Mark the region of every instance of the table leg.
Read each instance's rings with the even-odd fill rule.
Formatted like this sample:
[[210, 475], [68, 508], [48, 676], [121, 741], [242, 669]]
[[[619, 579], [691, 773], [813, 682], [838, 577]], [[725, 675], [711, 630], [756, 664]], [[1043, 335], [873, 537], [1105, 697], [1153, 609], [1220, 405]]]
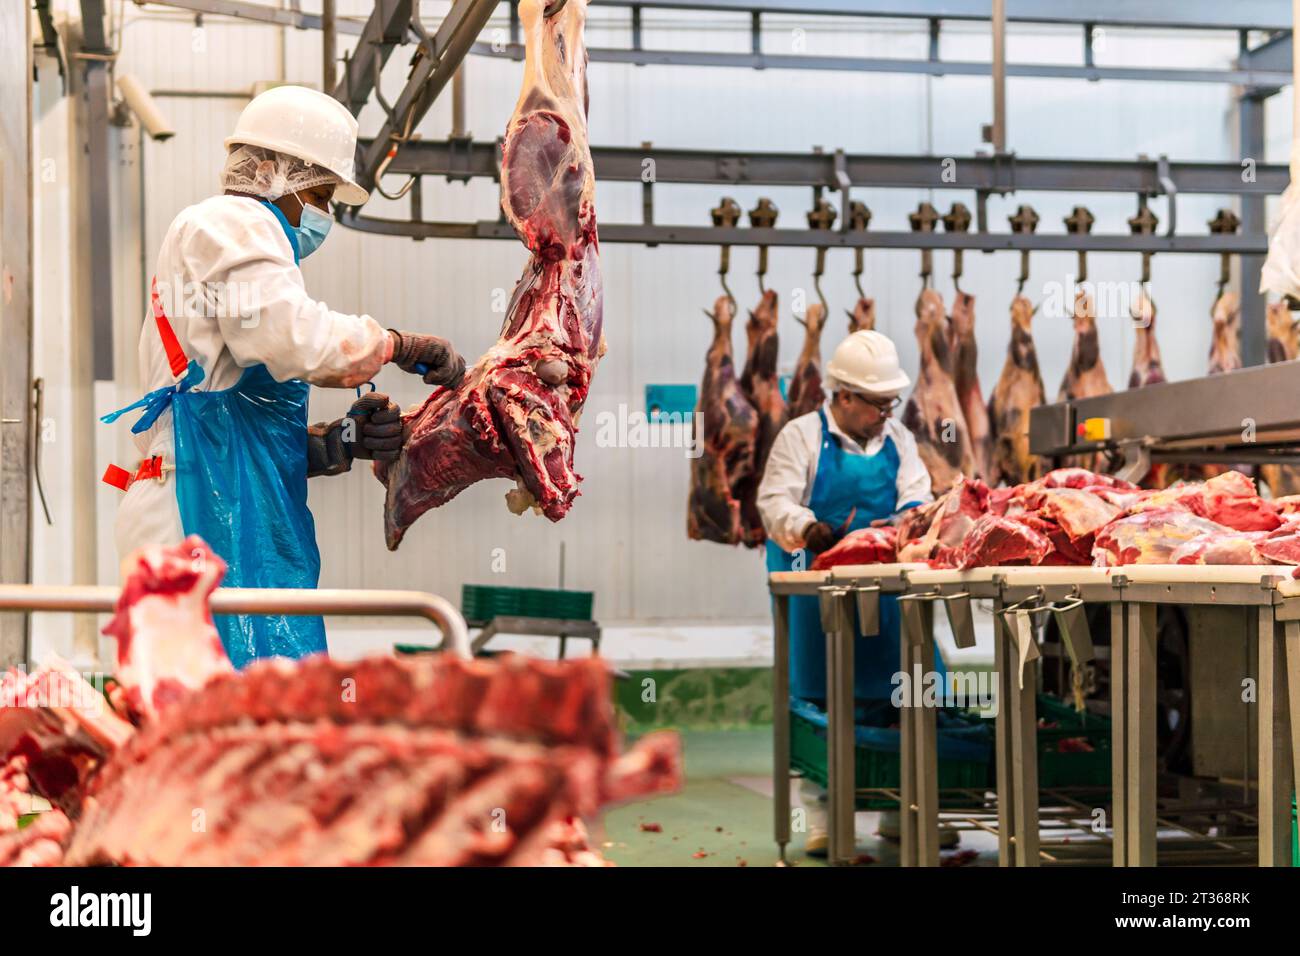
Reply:
[[1036, 709], [1036, 665], [1031, 661], [1021, 666], [1021, 662], [1027, 655], [1019, 653], [1018, 640], [1034, 640], [1033, 633], [1017, 636], [1016, 654], [1011, 667], [1010, 681], [1012, 769], [1011, 783], [1016, 825], [1015, 834], [1015, 862], [1020, 867], [1039, 865], [1037, 742]]
[[1128, 707], [1127, 702], [1128, 682], [1126, 678], [1128, 640], [1126, 607], [1121, 601], [1111, 604], [1111, 634], [1110, 679], [1112, 731], [1112, 794], [1111, 823], [1113, 846], [1113, 866], [1120, 867], [1128, 865], [1127, 759], [1128, 753]]
[[1157, 787], [1156, 770], [1156, 605], [1131, 603], [1126, 605], [1127, 627], [1126, 653], [1127, 705], [1126, 719], [1128, 752], [1126, 757], [1127, 777], [1126, 809], [1128, 836], [1128, 866], [1156, 866]]
[[[940, 863], [938, 826], [937, 707], [922, 705], [914, 710], [913, 738], [917, 749], [914, 765], [917, 776], [917, 865], [937, 867]], [[922, 681], [934, 673], [935, 645], [933, 633], [934, 604], [925, 601], [920, 608], [922, 619], [921, 641], [915, 652], [921, 665], [915, 670], [922, 675]]]
[[1258, 609], [1257, 635], [1259, 676], [1257, 701], [1258, 715], [1259, 833], [1258, 848], [1259, 866], [1286, 866], [1290, 861], [1291, 814], [1290, 810], [1291, 790], [1290, 744], [1287, 723], [1287, 674], [1286, 647], [1281, 630], [1275, 626], [1273, 607], [1265, 606]]
[[786, 848], [790, 840], [791, 821], [790, 786], [789, 647], [789, 596], [773, 594], [774, 637], [773, 706], [773, 760], [774, 830], [781, 861], [785, 860]]
[[997, 683], [997, 710], [995, 718], [995, 763], [998, 823], [999, 866], [1015, 866], [1014, 852], [1016, 827], [1015, 807], [1012, 795], [1012, 695], [1016, 691], [1012, 672], [1016, 655], [1011, 651], [1009, 631], [1002, 617], [1004, 601], [999, 597], [994, 599], [994, 630], [995, 672]]
[[[1292, 794], [1300, 794], [1300, 621], [1287, 621], [1284, 627], [1284, 640], [1287, 676], [1286, 680], [1289, 717], [1288, 731], [1291, 745]], [[1292, 858], [1289, 862], [1292, 867], [1300, 865], [1300, 860]]]
[[900, 665], [906, 677], [905, 685], [912, 691], [904, 699], [899, 713], [900, 737], [900, 865], [906, 867], [918, 866], [917, 854], [918, 836], [915, 808], [918, 804], [918, 781], [915, 743], [917, 708], [913, 706], [913, 696], [919, 689], [911, 686], [916, 679], [918, 655], [917, 650], [923, 625], [919, 602], [899, 600], [901, 622], [900, 633]]
[[838, 782], [837, 817], [835, 821], [838, 838], [838, 860], [842, 863], [851, 863], [856, 854], [856, 830], [855, 826], [856, 800], [854, 693], [854, 631], [851, 595], [845, 595], [841, 601], [842, 625], [836, 635], [839, 651], [837, 657], [838, 679], [837, 697], [841, 704], [839, 719], [837, 770], [839, 775]]

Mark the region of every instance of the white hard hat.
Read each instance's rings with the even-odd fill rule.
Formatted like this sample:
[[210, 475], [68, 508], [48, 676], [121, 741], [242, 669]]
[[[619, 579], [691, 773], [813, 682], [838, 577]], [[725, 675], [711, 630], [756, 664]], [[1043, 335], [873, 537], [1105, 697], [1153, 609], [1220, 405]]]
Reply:
[[295, 157], [328, 170], [340, 180], [334, 196], [336, 202], [354, 206], [364, 204], [369, 194], [354, 181], [354, 163], [358, 134], [358, 121], [342, 104], [329, 95], [302, 86], [286, 85], [272, 88], [256, 96], [242, 111], [233, 134], [223, 142], [227, 149], [240, 144], [257, 146]]
[[910, 384], [910, 379], [901, 369], [895, 345], [886, 335], [874, 330], [861, 330], [851, 334], [837, 346], [827, 367], [827, 373], [832, 387], [846, 388], [853, 391], [882, 395], [895, 395]]

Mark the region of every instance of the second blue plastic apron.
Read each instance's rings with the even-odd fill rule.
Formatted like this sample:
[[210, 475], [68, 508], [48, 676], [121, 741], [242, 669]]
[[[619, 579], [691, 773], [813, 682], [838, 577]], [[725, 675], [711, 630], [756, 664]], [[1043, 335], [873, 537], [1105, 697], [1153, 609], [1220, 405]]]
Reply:
[[[837, 436], [830, 432], [824, 408], [819, 410], [821, 445], [809, 506], [817, 520], [839, 529], [853, 513], [850, 531], [869, 526], [872, 521], [891, 517], [898, 507], [897, 485], [900, 457], [893, 440], [886, 435], [882, 448], [873, 455], [850, 454], [843, 449]], [[827, 697], [825, 638], [821, 625], [818, 598], [809, 596], [789, 597], [790, 689], [791, 697], [823, 701]], [[900, 617], [895, 596], [880, 596], [880, 633], [872, 638], [858, 638], [854, 644], [854, 697], [859, 700], [887, 700], [895, 688], [892, 679], [900, 669], [899, 629]], [[767, 540], [767, 571], [793, 570], [795, 556]], [[942, 662], [936, 653], [936, 670], [942, 672]], [[805, 569], [811, 565], [811, 557], [802, 563]]]
[[[307, 438], [309, 384], [298, 380], [277, 382], [263, 364], [246, 367], [236, 385], [224, 390], [160, 389], [136, 429], [170, 405], [173, 415], [176, 492], [184, 534], [197, 534], [229, 565], [223, 584], [230, 587], [315, 588], [319, 581], [320, 560], [312, 515], [307, 504]], [[261, 657], [299, 658], [327, 650], [323, 619], [309, 616], [216, 616], [215, 623], [231, 662], [240, 668]], [[297, 263], [300, 255], [295, 234], [281, 210], [265, 202], [287, 234]]]

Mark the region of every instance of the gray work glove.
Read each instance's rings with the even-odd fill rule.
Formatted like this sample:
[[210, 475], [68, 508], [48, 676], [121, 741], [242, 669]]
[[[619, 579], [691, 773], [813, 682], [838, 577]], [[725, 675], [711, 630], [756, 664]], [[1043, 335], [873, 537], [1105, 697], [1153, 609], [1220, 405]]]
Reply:
[[388, 329], [394, 338], [394, 348], [391, 361], [404, 371], [420, 375], [425, 383], [453, 388], [460, 382], [466, 367], [464, 359], [457, 353], [448, 340], [435, 336]]
[[390, 461], [398, 458], [404, 439], [404, 429], [400, 409], [384, 393], [372, 392], [354, 402], [347, 416], [330, 423], [315, 424], [308, 427], [308, 477], [339, 474], [349, 471], [354, 458]]

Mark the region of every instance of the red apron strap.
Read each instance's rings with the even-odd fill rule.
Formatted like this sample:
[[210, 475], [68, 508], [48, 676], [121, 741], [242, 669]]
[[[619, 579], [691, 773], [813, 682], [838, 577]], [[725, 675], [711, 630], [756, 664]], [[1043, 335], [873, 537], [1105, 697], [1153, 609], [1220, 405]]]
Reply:
[[102, 478], [103, 482], [124, 491], [128, 488], [132, 480], [131, 473], [115, 465], [109, 464]]
[[137, 481], [151, 479], [161, 479], [164, 474], [163, 458], [159, 456], [153, 456], [141, 461], [135, 474], [110, 463], [102, 477], [103, 482], [124, 491]]
[[168, 318], [163, 309], [157, 289], [156, 276], [151, 280], [151, 301], [153, 314], [171, 371], [174, 377], [178, 379], [185, 375], [188, 365], [188, 359], [176, 336]]

